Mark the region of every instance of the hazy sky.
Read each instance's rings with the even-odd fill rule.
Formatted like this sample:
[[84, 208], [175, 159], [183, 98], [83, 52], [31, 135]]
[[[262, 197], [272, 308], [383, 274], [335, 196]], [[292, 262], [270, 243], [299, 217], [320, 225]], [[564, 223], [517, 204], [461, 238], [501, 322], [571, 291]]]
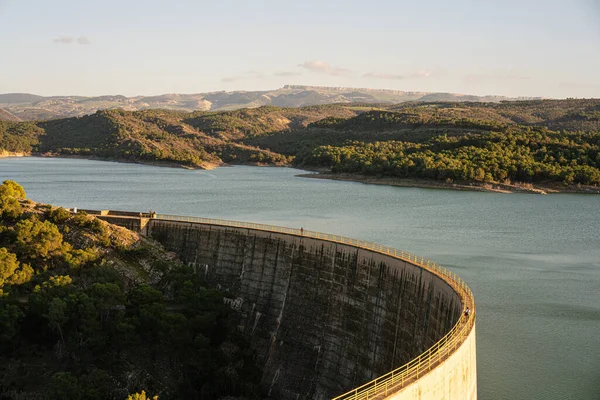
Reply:
[[436, 91], [517, 96], [574, 97], [600, 97], [600, 0], [456, 0], [452, 1], [350, 0], [279, 0], [147, 1], [27, 0], [0, 0], [0, 92], [26, 92], [44, 95], [68, 95], [193, 93], [220, 90], [250, 90], [271, 89], [290, 84], [386, 88], [416, 91]]

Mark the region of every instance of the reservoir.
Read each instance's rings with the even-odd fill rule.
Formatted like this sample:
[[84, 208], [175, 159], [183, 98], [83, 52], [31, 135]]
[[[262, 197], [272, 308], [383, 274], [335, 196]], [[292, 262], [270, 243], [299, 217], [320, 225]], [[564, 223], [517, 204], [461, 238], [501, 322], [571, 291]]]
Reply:
[[301, 171], [296, 169], [239, 166], [200, 171], [86, 160], [30, 157], [0, 159], [0, 180], [11, 179], [23, 185], [30, 199], [67, 207], [115, 209], [218, 218], [279, 225], [342, 235], [395, 247], [432, 260], [459, 274], [474, 291], [477, 307], [477, 351], [479, 398], [483, 400], [528, 399], [535, 400], [600, 399], [600, 196], [573, 194], [534, 195], [528, 194], [508, 194], [394, 187], [296, 177]]

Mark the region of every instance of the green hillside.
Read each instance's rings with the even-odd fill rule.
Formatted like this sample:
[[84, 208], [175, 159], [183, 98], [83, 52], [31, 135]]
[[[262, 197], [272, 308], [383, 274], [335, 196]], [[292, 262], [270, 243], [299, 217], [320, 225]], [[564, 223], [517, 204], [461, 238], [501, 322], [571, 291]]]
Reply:
[[23, 188], [9, 180], [0, 185], [0, 399], [90, 400], [125, 399], [127, 395], [144, 389], [163, 400], [190, 398], [218, 399], [229, 396], [243, 396], [251, 400], [258, 394], [258, 378], [252, 351], [234, 326], [237, 318], [223, 300], [223, 293], [207, 287], [192, 269], [181, 264], [159, 244], [125, 229], [108, 224], [84, 213], [72, 214], [64, 209], [27, 200]]
[[342, 116], [351, 116], [357, 113], [342, 107], [328, 106], [320, 108], [287, 109], [271, 107], [216, 113], [205, 113], [201, 112], [187, 113], [163, 110], [128, 111], [118, 110], [104, 110], [88, 116], [38, 122], [26, 122], [20, 123], [0, 121], [0, 150], [16, 152], [44, 153], [58, 155], [92, 156], [107, 159], [143, 162], [157, 162], [190, 167], [210, 168], [226, 162], [284, 164], [290, 162], [286, 156], [239, 142], [237, 139], [304, 127], [309, 123], [331, 115]]
[[455, 103], [408, 104], [369, 111], [352, 118], [327, 118], [309, 125], [306, 129], [280, 133], [266, 137], [245, 140], [246, 143], [295, 157], [294, 164], [300, 167], [328, 168], [334, 172], [340, 172], [389, 177], [426, 179], [448, 182], [508, 183], [512, 182], [578, 184], [596, 186], [600, 184], [600, 100], [563, 100], [551, 101], [507, 102], [498, 104]]
[[544, 126], [552, 130], [587, 131], [600, 131], [600, 99], [567, 99], [561, 100], [507, 101], [499, 103], [429, 103], [419, 104], [415, 103], [398, 105], [390, 107], [390, 111], [413, 112], [435, 119], [459, 119], [464, 118], [477, 120], [511, 124], [519, 124], [529, 126]]
[[600, 100], [568, 99], [486, 103], [409, 103], [390, 105], [358, 103], [287, 108], [269, 106], [221, 112], [149, 110], [139, 111], [104, 110], [88, 116], [37, 122], [0, 122], [0, 151], [40, 153], [54, 155], [74, 155], [126, 161], [159, 163], [197, 168], [210, 168], [224, 163], [290, 165], [312, 168], [327, 168], [331, 171], [401, 178], [421, 178], [447, 182], [505, 183], [512, 182], [599, 185], [599, 160]]

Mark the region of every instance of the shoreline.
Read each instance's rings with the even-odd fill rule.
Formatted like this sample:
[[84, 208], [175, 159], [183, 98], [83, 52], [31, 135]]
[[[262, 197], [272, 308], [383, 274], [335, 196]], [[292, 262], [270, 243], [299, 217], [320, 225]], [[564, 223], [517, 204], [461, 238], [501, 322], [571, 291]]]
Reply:
[[291, 167], [290, 165], [284, 164], [279, 165], [275, 164], [268, 164], [248, 162], [232, 163], [214, 163], [206, 162], [199, 166], [191, 166], [169, 161], [148, 161], [132, 160], [121, 158], [106, 158], [92, 155], [88, 156], [63, 154], [39, 153], [24, 153], [4, 152], [0, 154], [0, 158], [34, 157], [47, 158], [80, 159], [84, 160], [99, 161], [144, 165], [171, 168], [176, 168], [190, 170], [212, 170], [218, 167], [228, 167], [236, 165], [254, 166], [261, 167], [277, 167], [275, 168]]
[[301, 174], [296, 175], [297, 177], [319, 179], [333, 180], [371, 184], [404, 187], [409, 187], [450, 190], [488, 192], [508, 194], [517, 193], [540, 194], [572, 193], [581, 194], [600, 194], [600, 187], [593, 187], [585, 186], [579, 187], [572, 185], [567, 187], [563, 187], [559, 184], [540, 185], [522, 184], [480, 183], [475, 182], [471, 183], [466, 182], [454, 183], [450, 183], [438, 181], [413, 178], [380, 177], [357, 174], [324, 172], [316, 169], [313, 173]]
[[[543, 194], [568, 193], [585, 194], [600, 194], [600, 187], [580, 185], [581, 186], [571, 185], [566, 187], [558, 183], [539, 184], [535, 185], [519, 183], [514, 184], [469, 182], [446, 182], [413, 178], [380, 177], [360, 174], [340, 173], [332, 173], [326, 168], [319, 168], [304, 167], [297, 168], [308, 172], [294, 176], [305, 178], [333, 180], [400, 187], [410, 187], [451, 190], [488, 192], [509, 194], [514, 193]], [[189, 166], [167, 161], [141, 161], [118, 158], [104, 158], [96, 156], [68, 155], [58, 155], [46, 153], [25, 153], [4, 151], [0, 153], [0, 158], [21, 157], [31, 157], [77, 159], [146, 165], [171, 168], [178, 168], [190, 170], [210, 170], [220, 167], [239, 165], [282, 168], [289, 167], [296, 168], [290, 165], [284, 164], [280, 165], [255, 163], [208, 163], [198, 166]]]
[[31, 155], [27, 153], [17, 152], [1, 151], [0, 154], [0, 158], [19, 157], [26, 157]]
[[206, 163], [200, 166], [193, 167], [169, 161], [147, 161], [131, 160], [120, 158], [101, 157], [92, 155], [88, 156], [64, 154], [38, 153], [19, 153], [5, 152], [0, 154], [0, 158], [21, 157], [59, 158], [68, 159], [79, 159], [95, 161], [115, 162], [119, 163], [132, 164], [146, 165], [171, 168], [178, 168], [190, 170], [211, 170], [217, 167], [225, 165], [212, 163]]

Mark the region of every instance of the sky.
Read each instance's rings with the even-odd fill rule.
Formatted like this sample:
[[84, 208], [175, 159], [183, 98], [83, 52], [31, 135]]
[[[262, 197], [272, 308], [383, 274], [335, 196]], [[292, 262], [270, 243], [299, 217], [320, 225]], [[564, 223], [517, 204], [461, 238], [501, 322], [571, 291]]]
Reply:
[[452, 1], [352, 0], [239, 0], [188, 1], [182, 0], [102, 0], [0, 0], [0, 93], [22, 92], [43, 95], [153, 95], [167, 93], [198, 93], [223, 90], [270, 90], [288, 84], [380, 88], [411, 91], [448, 92], [482, 95], [565, 97], [600, 97], [600, 0], [456, 0]]

